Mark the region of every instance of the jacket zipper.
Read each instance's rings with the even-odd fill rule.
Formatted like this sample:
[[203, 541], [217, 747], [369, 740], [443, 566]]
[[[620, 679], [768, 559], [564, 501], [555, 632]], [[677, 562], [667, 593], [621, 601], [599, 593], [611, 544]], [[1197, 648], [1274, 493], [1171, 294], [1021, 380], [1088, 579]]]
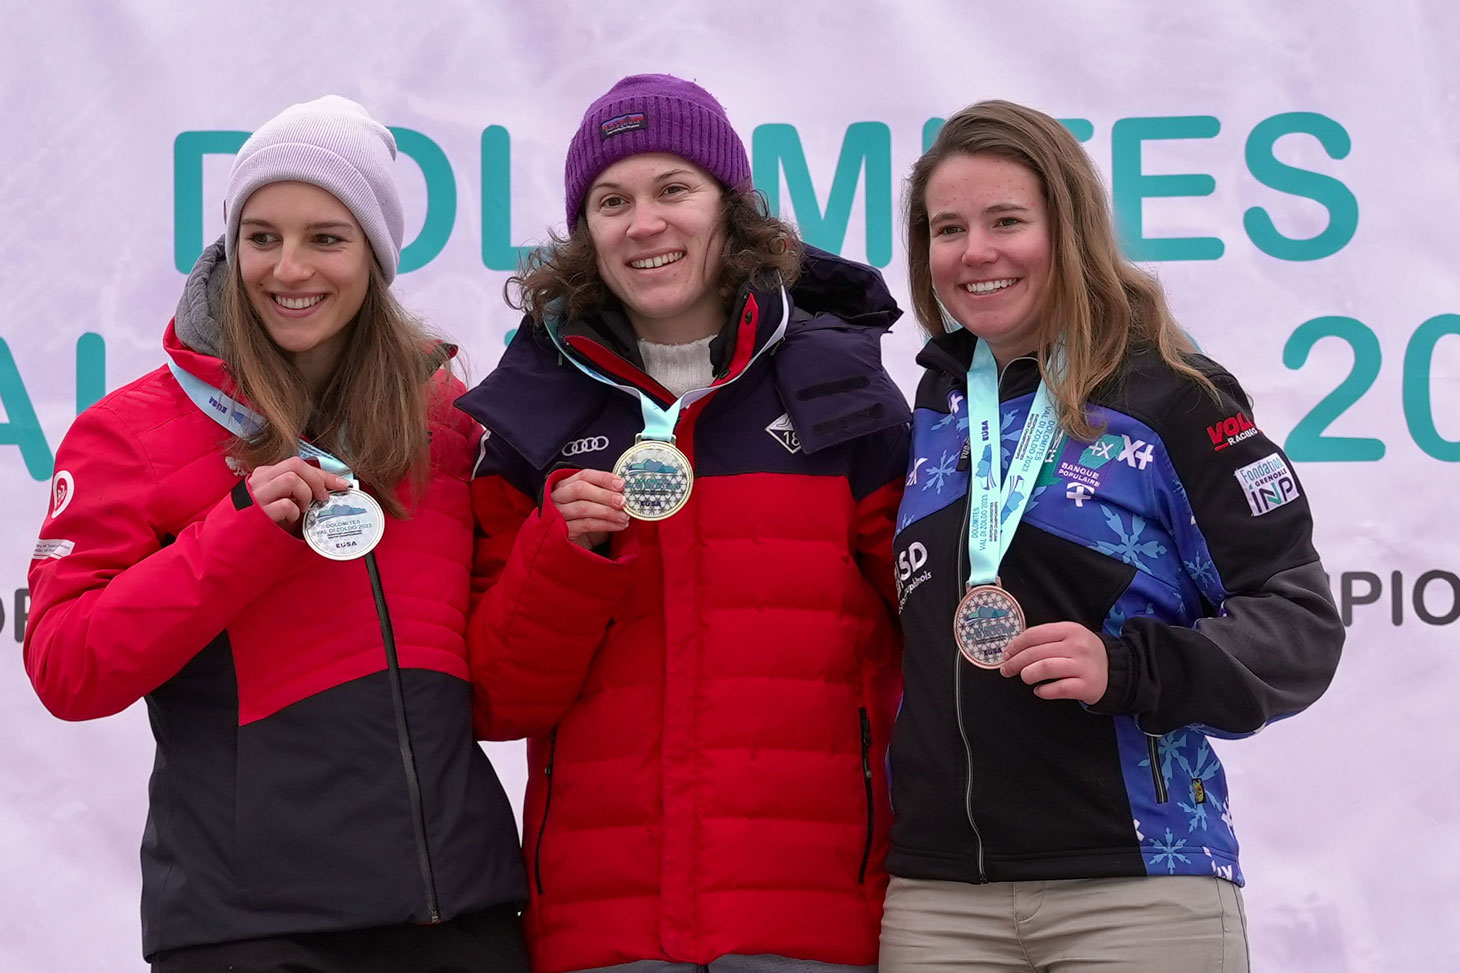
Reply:
[[1148, 735], [1147, 740], [1150, 768], [1155, 791], [1156, 801], [1159, 804], [1167, 803], [1169, 799], [1168, 789], [1159, 765], [1158, 746], [1159, 737]]
[[420, 782], [409, 730], [398, 658], [392, 625], [375, 556], [371, 551], [365, 559], [378, 616], [388, 667], [388, 677], [395, 717], [398, 743], [403, 763], [421, 874], [426, 890], [427, 911], [430, 923], [441, 922], [441, 916], [429, 850]]
[[[966, 759], [965, 813], [976, 840], [979, 883], [987, 883], [982, 838], [975, 820], [972, 807], [973, 760], [963, 715], [961, 684], [964, 666], [961, 653], [955, 645], [953, 654], [956, 714]], [[961, 537], [967, 537], [971, 515], [971, 496], [965, 500], [965, 510]], [[958, 578], [966, 577], [964, 562], [967, 556], [967, 546], [960, 543], [960, 553], [958, 559]]]
[[859, 710], [861, 737], [861, 752], [866, 804], [866, 834], [864, 848], [858, 875], [858, 883], [864, 883], [872, 848], [874, 829], [874, 802], [872, 772], [870, 761], [871, 733], [867, 708], [862, 706]]
[[557, 729], [555, 726], [550, 737], [550, 753], [544, 771], [547, 784], [544, 805], [534, 852], [534, 874], [537, 891], [540, 896], [544, 894], [541, 870], [541, 861], [543, 844], [550, 807], [553, 782], [553, 773], [555, 758]]

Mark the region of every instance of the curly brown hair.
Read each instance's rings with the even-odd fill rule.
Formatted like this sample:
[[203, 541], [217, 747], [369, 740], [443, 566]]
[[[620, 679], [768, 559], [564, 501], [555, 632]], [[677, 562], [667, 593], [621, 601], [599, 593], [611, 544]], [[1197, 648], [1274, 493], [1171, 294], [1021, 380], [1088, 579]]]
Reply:
[[[559, 308], [566, 319], [582, 318], [616, 299], [598, 273], [596, 254], [586, 219], [580, 219], [565, 238], [550, 230], [551, 242], [528, 253], [518, 273], [508, 279], [503, 290], [508, 305], [524, 312], [541, 328], [549, 307]], [[800, 275], [803, 246], [793, 227], [771, 215], [764, 196], [758, 190], [724, 192], [721, 216], [725, 242], [716, 289], [726, 306], [746, 282], [776, 280], [789, 290]]]

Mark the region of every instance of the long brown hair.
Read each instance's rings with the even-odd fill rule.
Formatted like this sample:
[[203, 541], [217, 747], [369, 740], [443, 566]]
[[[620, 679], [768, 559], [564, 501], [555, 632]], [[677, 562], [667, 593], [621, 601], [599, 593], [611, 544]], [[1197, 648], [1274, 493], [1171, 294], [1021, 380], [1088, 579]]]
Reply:
[[907, 249], [912, 298], [918, 322], [932, 336], [945, 331], [931, 278], [926, 188], [934, 170], [948, 157], [985, 154], [1012, 160], [1033, 172], [1041, 184], [1049, 218], [1051, 250], [1051, 279], [1040, 317], [1039, 348], [1043, 353], [1062, 340], [1065, 362], [1062, 376], [1044, 373], [1056, 402], [1062, 427], [1073, 437], [1089, 441], [1099, 434], [1085, 412], [1091, 394], [1115, 375], [1126, 356], [1136, 347], [1153, 347], [1167, 365], [1216, 394], [1211, 382], [1186, 359], [1196, 348], [1172, 317], [1160, 283], [1121, 255], [1113, 231], [1107, 198], [1098, 173], [1078, 141], [1063, 125], [1044, 113], [1008, 101], [992, 100], [973, 104], [948, 119], [931, 146], [913, 167], [907, 199]]
[[[550, 242], [528, 254], [519, 272], [507, 280], [503, 291], [509, 306], [526, 312], [539, 327], [543, 324], [549, 307], [557, 305], [566, 319], [580, 318], [597, 310], [615, 298], [598, 273], [596, 254], [585, 218], [580, 218], [566, 238], [550, 231]], [[760, 191], [725, 191], [721, 210], [726, 243], [715, 288], [726, 305], [748, 280], [771, 280], [779, 273], [780, 283], [790, 290], [799, 276], [802, 252], [800, 240], [791, 226], [772, 216]]]
[[446, 351], [396, 302], [373, 259], [364, 301], [348, 329], [348, 339], [333, 372], [316, 398], [302, 374], [270, 337], [245, 291], [235, 258], [228, 263], [220, 310], [223, 359], [250, 405], [267, 420], [255, 437], [235, 439], [230, 451], [249, 468], [277, 463], [296, 453], [298, 439], [307, 437], [345, 462], [392, 516], [408, 516], [394, 488], [405, 481], [412, 499], [419, 497], [429, 469], [428, 422], [433, 409], [440, 408], [431, 377], [449, 359]]

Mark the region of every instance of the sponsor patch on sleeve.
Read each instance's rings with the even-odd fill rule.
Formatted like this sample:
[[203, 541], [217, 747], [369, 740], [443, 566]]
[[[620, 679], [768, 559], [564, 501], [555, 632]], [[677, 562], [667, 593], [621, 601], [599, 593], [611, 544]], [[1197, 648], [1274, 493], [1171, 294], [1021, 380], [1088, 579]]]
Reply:
[[42, 539], [37, 540], [31, 560], [59, 559], [69, 555], [74, 549], [74, 542], [66, 539]]
[[1276, 452], [1264, 458], [1236, 470], [1235, 475], [1244, 492], [1253, 516], [1262, 515], [1299, 498], [1300, 492], [1296, 478], [1282, 455]]

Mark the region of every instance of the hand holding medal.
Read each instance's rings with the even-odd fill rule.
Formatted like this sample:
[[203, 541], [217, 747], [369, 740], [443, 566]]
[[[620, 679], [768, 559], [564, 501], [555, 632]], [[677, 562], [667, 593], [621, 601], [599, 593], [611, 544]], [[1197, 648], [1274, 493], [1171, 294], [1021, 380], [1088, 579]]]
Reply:
[[624, 481], [611, 472], [590, 469], [579, 471], [555, 483], [549, 495], [565, 523], [570, 541], [590, 549], [606, 541], [610, 533], [623, 530], [629, 524], [629, 516], [624, 509], [626, 505]]
[[1010, 642], [1000, 672], [1007, 677], [1018, 676], [1033, 688], [1034, 694], [1044, 699], [1073, 699], [1092, 706], [1103, 697], [1108, 685], [1109, 657], [1104, 643], [1097, 634], [1075, 622], [1059, 622], [1039, 625], [1025, 630]]
[[249, 475], [248, 484], [255, 503], [276, 523], [288, 529], [302, 520], [312, 503], [327, 501], [331, 492], [348, 488], [350, 484], [344, 478], [325, 471], [297, 456], [293, 456], [278, 464], [258, 467]]

